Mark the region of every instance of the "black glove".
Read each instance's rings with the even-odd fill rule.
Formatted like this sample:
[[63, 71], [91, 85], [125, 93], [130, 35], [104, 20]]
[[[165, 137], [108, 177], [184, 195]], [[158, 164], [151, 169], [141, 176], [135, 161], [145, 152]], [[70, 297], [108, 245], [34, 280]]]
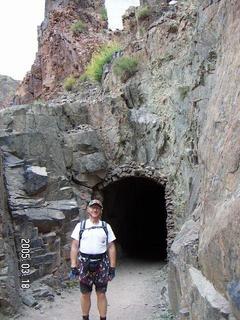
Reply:
[[110, 282], [115, 276], [115, 268], [114, 267], [110, 267], [109, 270], [108, 278]]
[[76, 279], [77, 278], [79, 274], [79, 269], [78, 271], [77, 267], [73, 267], [72, 266], [71, 271], [69, 274], [69, 279], [72, 280]]

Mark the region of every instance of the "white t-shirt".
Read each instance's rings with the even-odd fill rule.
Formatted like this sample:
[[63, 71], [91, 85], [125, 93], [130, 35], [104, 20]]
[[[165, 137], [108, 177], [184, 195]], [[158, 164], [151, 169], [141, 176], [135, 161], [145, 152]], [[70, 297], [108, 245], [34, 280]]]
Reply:
[[[82, 233], [82, 237], [80, 243], [80, 250], [82, 253], [91, 254], [100, 254], [106, 252], [107, 248], [106, 247], [106, 234], [103, 228], [87, 229], [88, 228], [99, 226], [102, 226], [102, 222], [101, 220], [96, 224], [92, 223], [89, 218], [88, 220], [87, 218], [85, 228], [86, 230]], [[72, 238], [79, 241], [80, 224], [79, 222], [75, 227], [71, 235]], [[108, 244], [116, 239], [111, 227], [108, 223], [107, 225], [108, 235]]]

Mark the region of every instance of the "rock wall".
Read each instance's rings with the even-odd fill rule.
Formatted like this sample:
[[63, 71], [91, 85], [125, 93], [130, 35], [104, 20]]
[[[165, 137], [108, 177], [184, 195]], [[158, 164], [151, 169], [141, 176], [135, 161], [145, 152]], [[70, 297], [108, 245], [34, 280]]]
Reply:
[[2, 152], [0, 152], [0, 217], [1, 222], [0, 223], [0, 240], [1, 244], [0, 248], [0, 305], [2, 313], [10, 314], [16, 312], [21, 303], [20, 298], [20, 283], [18, 273], [19, 268], [17, 258], [16, 252], [14, 230], [10, 212], [8, 206], [7, 196], [6, 189], [6, 183], [4, 175], [4, 158]]
[[[34, 107], [26, 106], [6, 109], [1, 122], [0, 143], [5, 165], [4, 178], [6, 182], [7, 201], [0, 204], [9, 207], [9, 218], [1, 220], [1, 228], [10, 230], [16, 247], [12, 248], [12, 255], [15, 254], [14, 259], [3, 260], [3, 275], [15, 266], [16, 270], [21, 270], [21, 238], [30, 241], [31, 255], [25, 262], [31, 264], [25, 277], [29, 283], [44, 276], [48, 275], [52, 277], [63, 278], [69, 267], [66, 263], [69, 261], [70, 235], [80, 216], [83, 216], [83, 211], [86, 207], [86, 202], [90, 200], [91, 189], [88, 187], [71, 184], [71, 173], [67, 174], [67, 166], [79, 157], [78, 143], [76, 133], [89, 134], [90, 138], [82, 144], [83, 154], [90, 155], [94, 148], [100, 148], [96, 137], [90, 129], [84, 127], [71, 131], [74, 121], [81, 123], [85, 116], [78, 112], [81, 106], [74, 109], [71, 121], [68, 117], [69, 109], [64, 117], [64, 107], [58, 109], [35, 105]], [[11, 281], [7, 281], [7, 288], [12, 285], [11, 290], [3, 291], [4, 299], [1, 303], [1, 312], [9, 312], [7, 308], [9, 304], [17, 308], [20, 302], [18, 288], [10, 283], [14, 281], [18, 283], [22, 278], [11, 270]], [[72, 154], [64, 153], [70, 151], [64, 145], [65, 139], [70, 141], [68, 148], [74, 148], [77, 152]], [[60, 133], [64, 127], [65, 137]], [[4, 209], [3, 216], [7, 215], [6, 207]], [[12, 221], [11, 230], [8, 221]], [[94, 144], [91, 148], [91, 138]], [[32, 291], [28, 289], [28, 295]], [[18, 259], [18, 266], [15, 265]]]
[[[229, 34], [238, 34], [237, 14], [240, 5], [235, 1], [228, 2], [224, 1], [184, 2], [179, 1], [174, 5], [169, 5], [169, 10], [153, 22], [148, 17], [138, 25], [138, 30], [143, 27], [146, 34], [142, 36], [138, 31], [136, 38], [127, 46], [126, 53], [139, 57], [141, 62], [140, 73], [121, 87], [120, 91], [130, 109], [132, 119], [136, 118], [134, 129], [135, 139], [129, 144], [134, 147], [134, 156], [161, 168], [169, 178], [169, 183], [175, 185], [173, 197], [175, 208], [175, 227], [181, 229], [170, 251], [169, 274], [170, 296], [174, 310], [183, 319], [210, 319], [231, 318], [232, 311], [235, 317], [239, 319], [239, 304], [238, 300], [239, 276], [239, 239], [236, 228], [238, 219], [237, 209], [238, 205], [238, 143], [236, 143], [237, 130], [238, 96], [239, 92], [237, 66], [239, 62], [237, 40]], [[155, 124], [158, 120], [162, 121], [162, 128]], [[113, 82], [108, 84], [113, 91]], [[148, 123], [144, 131], [144, 120]], [[159, 135], [154, 135], [156, 127]], [[201, 306], [198, 310], [196, 300]], [[160, 150], [155, 149], [161, 143]], [[133, 14], [129, 19], [135, 20]], [[126, 27], [130, 26], [129, 20]]]
[[229, 299], [234, 309], [236, 317], [240, 318], [240, 311], [239, 296], [236, 289], [239, 285], [240, 270], [239, 265], [239, 248], [240, 242], [237, 227], [239, 220], [238, 208], [239, 198], [238, 188], [239, 174], [239, 144], [237, 140], [239, 132], [238, 120], [239, 108], [239, 75], [237, 71], [240, 59], [236, 53], [239, 49], [239, 44], [232, 35], [239, 33], [238, 15], [240, 11], [240, 4], [236, 1], [227, 2], [222, 1], [204, 9], [210, 18], [214, 16], [219, 36], [216, 71], [216, 83], [212, 91], [208, 106], [208, 115], [199, 144], [200, 155], [203, 167], [202, 173], [203, 195], [200, 212], [201, 229], [199, 247], [199, 263], [204, 274], [225, 297]]

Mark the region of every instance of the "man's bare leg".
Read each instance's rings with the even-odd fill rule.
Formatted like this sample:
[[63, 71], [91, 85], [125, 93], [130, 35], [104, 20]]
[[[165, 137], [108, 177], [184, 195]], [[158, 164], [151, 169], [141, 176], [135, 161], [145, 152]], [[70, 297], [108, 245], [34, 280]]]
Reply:
[[107, 301], [106, 294], [103, 292], [96, 292], [97, 296], [97, 304], [99, 312], [101, 318], [106, 318], [107, 308]]
[[80, 298], [82, 313], [83, 316], [88, 316], [90, 311], [91, 303], [91, 292], [87, 293], [82, 293]]

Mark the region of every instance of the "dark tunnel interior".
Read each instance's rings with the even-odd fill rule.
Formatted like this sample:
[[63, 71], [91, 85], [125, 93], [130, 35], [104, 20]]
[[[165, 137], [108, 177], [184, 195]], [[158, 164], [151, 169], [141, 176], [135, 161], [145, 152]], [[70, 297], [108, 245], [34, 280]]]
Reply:
[[167, 245], [167, 238], [166, 219], [167, 215], [165, 201], [165, 192], [164, 187], [148, 178], [136, 177], [128, 177], [113, 183], [104, 188], [103, 193], [104, 200], [103, 205], [104, 206], [103, 219], [110, 223], [116, 236], [118, 245], [120, 246], [122, 253], [126, 256], [137, 258], [164, 260], [167, 255], [166, 249]]

